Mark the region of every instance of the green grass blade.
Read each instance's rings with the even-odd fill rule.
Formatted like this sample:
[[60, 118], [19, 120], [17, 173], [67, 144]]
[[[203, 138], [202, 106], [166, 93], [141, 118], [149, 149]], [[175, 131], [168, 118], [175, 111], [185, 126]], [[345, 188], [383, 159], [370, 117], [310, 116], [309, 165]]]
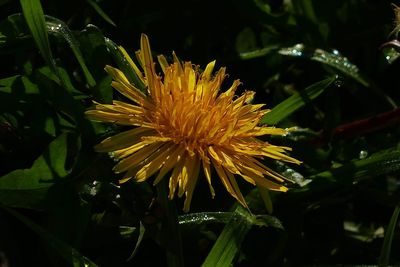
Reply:
[[113, 26], [117, 27], [116, 26], [116, 25], [112, 20], [101, 8], [95, 1], [91, 0], [87, 0], [88, 4], [92, 6], [95, 11], [107, 22]]
[[226, 223], [230, 220], [232, 216], [232, 212], [202, 212], [200, 213], [192, 213], [180, 215], [178, 218], [179, 222], [180, 225], [185, 226], [192, 226], [210, 223]]
[[45, 60], [47, 64], [51, 67], [54, 72], [57, 73], [56, 68], [50, 47], [46, 25], [44, 15], [40, 1], [41, 0], [20, 0], [20, 2], [25, 19], [29, 29], [35, 42], [38, 47], [41, 54]]
[[240, 248], [241, 244], [249, 230], [251, 229], [252, 224], [249, 217], [253, 215], [250, 214], [240, 206], [239, 206], [232, 215], [231, 219], [229, 221], [224, 228], [210, 252], [201, 267], [212, 267], [217, 266], [221, 267], [230, 266], [236, 254]]
[[261, 123], [266, 124], [273, 125], [279, 122], [297, 110], [305, 105], [309, 102], [317, 97], [330, 85], [335, 81], [336, 77], [332, 75], [332, 77], [326, 79], [318, 82], [308, 87], [303, 91], [297, 93], [293, 95], [276, 106], [268, 113], [262, 118]]
[[160, 204], [167, 214], [164, 218], [162, 222], [161, 229], [162, 235], [160, 238], [166, 246], [167, 266], [172, 267], [184, 267], [184, 262], [181, 231], [180, 230], [177, 212], [176, 208], [175, 203], [168, 198], [168, 179], [162, 179], [156, 186], [157, 190], [158, 198]]
[[66, 24], [62, 21], [56, 18], [49, 16], [45, 16], [46, 20], [46, 26], [49, 33], [62, 36], [69, 45], [81, 68], [88, 84], [91, 87], [95, 87], [96, 83], [92, 75], [86, 65], [82, 54], [79, 48], [79, 44]]
[[314, 61], [320, 62], [324, 64], [332, 67], [338, 70], [344, 74], [349, 76], [364, 86], [368, 87], [369, 83], [362, 77], [357, 66], [350, 62], [346, 57], [341, 55], [338, 50], [333, 50], [332, 52], [328, 52], [324, 50], [317, 48], [307, 48], [302, 44], [297, 44], [292, 47], [284, 48], [280, 49], [279, 52], [282, 55], [296, 57], [300, 57], [310, 59]]
[[390, 255], [392, 242], [393, 241], [394, 231], [397, 225], [398, 218], [400, 213], [400, 206], [396, 206], [393, 213], [386, 231], [382, 248], [378, 264], [379, 267], [387, 267], [389, 264]]
[[275, 50], [279, 49], [278, 45], [272, 45], [264, 47], [264, 48], [251, 51], [241, 52], [239, 55], [240, 58], [244, 60], [247, 60], [261, 57], [266, 55], [272, 52], [273, 50], [275, 53]]
[[[260, 215], [254, 216], [241, 206], [238, 206], [232, 214], [231, 212], [222, 214], [223, 220], [225, 220], [225, 215], [231, 214], [230, 219], [222, 231], [210, 252], [202, 265], [204, 267], [212, 267], [217, 266], [222, 267], [227, 266], [231, 266], [233, 260], [239, 250], [242, 243], [246, 235], [252, 226], [267, 227], [273, 227], [279, 229], [283, 229], [282, 225], [278, 219], [269, 215]], [[204, 217], [204, 215], [199, 217]]]
[[48, 232], [39, 225], [32, 221], [28, 218], [14, 210], [3, 206], [0, 203], [0, 207], [2, 208], [19, 220], [23, 223], [34, 232], [41, 238], [42, 238], [44, 242], [54, 249], [57, 253], [69, 263], [73, 266], [92, 267], [97, 267], [97, 265], [93, 262], [81, 254], [75, 249], [62, 241], [55, 236]]
[[321, 191], [329, 188], [338, 183], [346, 185], [350, 185], [367, 177], [372, 177], [395, 172], [400, 170], [400, 150], [384, 150], [375, 154], [374, 154], [367, 158], [351, 162], [319, 173], [308, 177], [312, 181], [308, 186], [298, 190], [293, 188], [293, 191], [300, 192], [310, 192]]
[[126, 260], [129, 261], [133, 259], [133, 258], [136, 254], [144, 237], [145, 231], [146, 230], [142, 222], [140, 222], [139, 233], [138, 239], [137, 239], [135, 247], [129, 258]]

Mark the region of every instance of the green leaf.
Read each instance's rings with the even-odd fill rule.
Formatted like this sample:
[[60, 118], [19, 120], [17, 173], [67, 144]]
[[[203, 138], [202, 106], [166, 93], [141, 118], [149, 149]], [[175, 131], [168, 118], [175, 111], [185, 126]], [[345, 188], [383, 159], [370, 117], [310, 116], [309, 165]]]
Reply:
[[44, 15], [40, 1], [41, 0], [20, 0], [20, 2], [25, 19], [29, 29], [35, 42], [39, 49], [39, 50], [46, 62], [52, 69], [57, 74], [56, 68], [50, 47], [45, 21]]
[[260, 24], [277, 27], [282, 28], [282, 25], [285, 25], [290, 15], [286, 12], [282, 12], [276, 13], [272, 12], [271, 7], [266, 1], [258, 0], [234, 0], [233, 3], [242, 13], [250, 17], [258, 23]]
[[9, 93], [13, 92], [12, 91], [12, 87], [17, 80], [21, 77], [20, 75], [17, 75], [9, 77], [1, 79], [0, 80], [0, 92]]
[[315, 13], [314, 7], [312, 1], [313, 0], [299, 0], [291, 2], [297, 14], [298, 14], [306, 18], [314, 23], [318, 23], [318, 19]]
[[141, 221], [140, 224], [139, 231], [139, 235], [134, 249], [130, 256], [127, 260], [130, 261], [135, 256], [140, 245], [143, 239], [145, 232], [145, 228]]
[[205, 224], [210, 223], [227, 223], [231, 218], [233, 213], [231, 212], [203, 212], [199, 213], [192, 213], [180, 215], [178, 218], [179, 222], [180, 225], [185, 226], [193, 226]]
[[168, 216], [165, 216], [164, 220], [162, 221], [161, 230], [162, 235], [161, 238], [166, 247], [167, 265], [170, 267], [183, 267], [184, 263], [181, 232], [179, 226], [178, 218], [175, 203], [168, 198], [168, 179], [163, 179], [157, 184], [156, 189], [157, 187], [158, 200], [163, 209], [167, 212]]
[[56, 18], [49, 16], [45, 16], [47, 29], [49, 32], [58, 36], [62, 36], [67, 43], [68, 43], [82, 70], [87, 82], [90, 87], [95, 87], [96, 83], [92, 75], [86, 65], [82, 54], [79, 48], [79, 44], [69, 28], [64, 22]]
[[389, 264], [391, 248], [394, 234], [394, 231], [397, 225], [398, 218], [400, 213], [400, 206], [396, 206], [393, 213], [386, 231], [382, 248], [378, 264], [379, 267], [387, 267]]
[[213, 247], [201, 267], [211, 267], [218, 266], [222, 267], [226, 266], [230, 266], [236, 254], [240, 248], [241, 244], [249, 230], [251, 229], [251, 225], [250, 214], [240, 206], [239, 206], [232, 215], [231, 218], [222, 231]]
[[238, 206], [232, 214], [231, 212], [231, 217], [219, 236], [213, 247], [202, 265], [203, 267], [214, 266], [224, 267], [225, 266], [231, 266], [232, 262], [240, 247], [246, 235], [253, 225], [267, 227], [274, 227], [282, 230], [283, 228], [279, 220], [272, 216], [264, 215], [255, 216], [251, 214], [241, 206]]
[[391, 64], [395, 62], [400, 56], [400, 53], [398, 51], [398, 46], [396, 50], [394, 47], [386, 47], [383, 49], [383, 53], [385, 57], [385, 58], [389, 64]]
[[240, 58], [246, 60], [261, 57], [266, 55], [278, 49], [280, 47], [277, 45], [272, 45], [264, 47], [264, 48], [251, 51], [242, 52], [239, 54]]
[[23, 215], [12, 209], [5, 207], [0, 204], [1, 207], [5, 210], [23, 223], [34, 232], [47, 244], [56, 252], [70, 264], [75, 267], [96, 267], [97, 265], [93, 262], [84, 256], [80, 254], [77, 250], [65, 243], [44, 229], [42, 227]]
[[358, 67], [352, 63], [345, 57], [341, 55], [339, 51], [335, 50], [328, 52], [319, 48], [315, 49], [311, 48], [307, 48], [302, 44], [293, 45], [295, 46], [280, 49], [279, 52], [282, 55], [305, 58], [325, 64], [334, 68], [340, 71], [344, 74], [349, 76], [364, 86], [368, 87], [369, 83], [363, 78], [359, 71]]
[[113, 26], [117, 27], [116, 26], [116, 25], [111, 19], [101, 8], [95, 1], [91, 0], [86, 0], [101, 17], [107, 22]]
[[264, 188], [259, 186], [257, 186], [258, 191], [260, 196], [263, 201], [265, 207], [268, 213], [271, 214], [273, 211], [273, 205], [271, 197], [269, 193], [269, 189], [268, 188]]
[[296, 93], [276, 106], [261, 119], [261, 123], [266, 124], [273, 125], [279, 122], [287, 117], [294, 112], [308, 103], [312, 100], [319, 96], [325, 89], [335, 81], [336, 75], [326, 79], [318, 82], [308, 87], [303, 91]]
[[61, 178], [66, 177], [70, 171], [65, 169], [65, 165], [67, 157], [67, 134], [62, 134], [49, 144], [49, 145], [42, 155], [35, 160], [31, 168], [27, 169], [21, 169], [15, 170], [1, 177], [0, 178], [0, 203], [9, 206], [31, 208], [36, 208], [41, 200], [43, 199], [49, 187], [50, 187]]
[[329, 188], [334, 184], [340, 183], [350, 185], [367, 177], [374, 177], [394, 172], [400, 170], [400, 150], [385, 150], [374, 154], [367, 158], [350, 162], [350, 163], [339, 166], [330, 169], [308, 177], [307, 178], [313, 180], [308, 186], [298, 190], [294, 189], [291, 191], [298, 192], [303, 192], [321, 190]]
[[15, 49], [16, 47], [12, 45], [14, 44], [16, 40], [20, 41], [22, 39], [26, 39], [30, 38], [29, 34], [29, 30], [27, 27], [26, 22], [21, 13], [16, 14], [8, 15], [7, 19], [0, 21], [0, 47], [7, 47], [8, 44], [8, 48]]

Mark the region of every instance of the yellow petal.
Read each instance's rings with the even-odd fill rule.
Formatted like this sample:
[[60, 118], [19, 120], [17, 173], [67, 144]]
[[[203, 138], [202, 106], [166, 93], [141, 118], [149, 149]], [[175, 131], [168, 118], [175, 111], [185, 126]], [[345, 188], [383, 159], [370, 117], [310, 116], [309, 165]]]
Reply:
[[118, 46], [119, 50], [120, 50], [124, 57], [128, 62], [134, 70], [136, 74], [140, 79], [144, 84], [144, 79], [142, 74], [138, 67], [136, 65], [131, 58], [124, 48], [122, 46]]
[[185, 194], [186, 198], [185, 198], [183, 210], [184, 212], [188, 212], [189, 211], [191, 202], [193, 195], [194, 190], [198, 179], [200, 167], [200, 162], [196, 155], [194, 158], [190, 157], [190, 161], [193, 161], [188, 164], [190, 166], [188, 170], [188, 179], [187, 184], [185, 190]]
[[119, 173], [124, 172], [131, 168], [140, 163], [158, 151], [158, 149], [164, 144], [162, 143], [154, 143], [144, 147], [135, 153], [126, 158], [122, 160], [116, 165], [115, 165], [113, 169], [115, 173]]
[[153, 134], [156, 132], [152, 129], [142, 127], [138, 127], [128, 131], [122, 132], [111, 137], [109, 137], [104, 140], [99, 144], [95, 146], [96, 151], [101, 152], [106, 152], [118, 150], [129, 147], [133, 145], [141, 142], [140, 136]]
[[166, 56], [160, 55], [158, 57], [157, 55], [158, 61], [161, 67], [164, 74], [165, 74], [166, 70], [169, 66], [169, 65], [165, 57]]
[[229, 172], [225, 172], [225, 170], [216, 162], [212, 159], [214, 168], [215, 168], [219, 177], [226, 189], [234, 198], [238, 200], [240, 204], [241, 204], [245, 207], [247, 207], [247, 205], [245, 201], [243, 196], [238, 188], [236, 181], [235, 180], [233, 185], [231, 181], [235, 179], [234, 178]]
[[169, 155], [167, 156], [164, 164], [156, 178], [153, 183], [153, 185], [154, 185], [158, 184], [161, 180], [181, 159], [184, 153], [184, 149], [182, 145], [178, 146], [175, 146], [175, 149], [171, 150]]
[[202, 157], [202, 159], [203, 171], [206, 177], [209, 187], [210, 192], [213, 199], [215, 196], [215, 191], [213, 187], [212, 188], [211, 177], [210, 160], [208, 158], [206, 159]]
[[179, 161], [178, 161], [173, 170], [169, 181], [169, 187], [170, 191], [169, 192], [169, 199], [173, 199], [173, 198], [175, 194], [176, 187], [178, 186], [178, 182], [180, 181], [182, 172], [182, 168], [185, 161], [186, 160], [184, 160], [187, 155], [186, 152]]
[[157, 172], [164, 165], [169, 154], [173, 153], [174, 151], [172, 150], [176, 149], [176, 146], [172, 145], [173, 146], [164, 146], [164, 148], [159, 152], [161, 153], [156, 153], [156, 156], [150, 160], [149, 159], [149, 163], [145, 164], [142, 168], [140, 168], [136, 174], [136, 177], [135, 177], [138, 182], [144, 181], [145, 180]]

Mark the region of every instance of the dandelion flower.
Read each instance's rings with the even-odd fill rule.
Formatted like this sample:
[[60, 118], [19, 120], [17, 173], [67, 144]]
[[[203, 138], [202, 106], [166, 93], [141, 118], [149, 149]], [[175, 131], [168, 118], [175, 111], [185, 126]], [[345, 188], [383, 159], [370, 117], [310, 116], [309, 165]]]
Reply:
[[260, 187], [283, 192], [288, 190], [282, 184], [284, 177], [259, 162], [264, 157], [299, 164], [299, 161], [284, 154], [289, 148], [270, 144], [255, 138], [264, 135], [286, 135], [288, 130], [273, 127], [259, 126], [259, 121], [269, 110], [262, 110], [263, 104], [249, 104], [255, 93], [248, 91], [240, 96], [235, 96], [235, 92], [240, 83], [236, 79], [228, 90], [220, 92], [221, 85], [226, 75], [225, 68], [221, 68], [213, 75], [215, 61], [210, 62], [203, 71], [189, 62], [181, 63], [174, 53], [173, 63], [169, 64], [163, 55], [157, 57], [163, 74], [157, 73], [151, 53], [148, 37], [144, 33], [141, 37], [141, 50], [136, 53], [142, 72], [121, 46], [120, 50], [148, 91], [144, 94], [134, 85], [130, 83], [123, 72], [109, 65], [104, 68], [113, 78], [112, 87], [131, 101], [130, 103], [114, 100], [112, 104], [102, 104], [96, 103], [95, 108], [86, 112], [89, 118], [97, 121], [132, 126], [132, 129], [107, 138], [94, 148], [99, 152], [111, 152], [118, 161], [113, 172], [124, 174], [120, 184], [132, 178], [139, 182], [145, 181], [154, 175], [153, 185], [159, 183], [165, 176], [169, 175], [169, 199], [173, 198], [176, 193], [180, 197], [185, 196], [183, 211], [188, 211], [201, 168], [206, 179], [213, 198], [215, 194], [212, 184], [212, 167], [226, 189], [241, 204], [247, 208], [245, 200], [238, 186], [236, 178], [241, 176], [245, 181]]

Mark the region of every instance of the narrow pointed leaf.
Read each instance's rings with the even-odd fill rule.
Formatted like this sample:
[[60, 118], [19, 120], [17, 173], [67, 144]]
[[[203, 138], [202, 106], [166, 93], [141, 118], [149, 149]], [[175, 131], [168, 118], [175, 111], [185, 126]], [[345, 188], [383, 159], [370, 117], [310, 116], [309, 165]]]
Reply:
[[400, 206], [396, 206], [393, 213], [386, 231], [382, 248], [379, 260], [378, 266], [381, 267], [387, 267], [389, 264], [391, 248], [394, 235], [395, 227], [396, 229], [398, 219], [400, 212]]
[[232, 216], [232, 212], [203, 212], [199, 213], [192, 213], [180, 215], [178, 218], [179, 220], [179, 224], [183, 226], [193, 226], [205, 224], [210, 223], [226, 223], [230, 220]]
[[335, 50], [331, 52], [326, 51], [318, 48], [307, 48], [302, 44], [297, 44], [292, 47], [285, 48], [279, 49], [280, 54], [288, 56], [299, 57], [310, 59], [330, 66], [351, 77], [358, 82], [365, 86], [369, 86], [369, 84], [362, 76], [357, 66], [350, 62], [345, 56], [341, 55], [339, 51]]
[[261, 123], [273, 125], [279, 122], [284, 119], [297, 110], [305, 105], [309, 102], [317, 97], [330, 85], [335, 81], [336, 77], [332, 75], [332, 77], [326, 79], [318, 82], [308, 87], [303, 91], [297, 93], [293, 95], [276, 106], [268, 113], [262, 118]]
[[92, 6], [95, 11], [107, 22], [113, 26], [117, 26], [116, 25], [112, 20], [95, 1], [91, 0], [87, 0], [88, 4]]
[[231, 218], [222, 231], [216, 242], [201, 267], [226, 266], [231, 266], [232, 262], [240, 247], [246, 235], [251, 228], [251, 221], [247, 218], [251, 215], [241, 207], [238, 207], [233, 214]]
[[138, 249], [139, 248], [142, 241], [145, 233], [145, 228], [141, 221], [140, 223], [139, 231], [139, 235], [137, 240], [133, 251], [128, 259], [128, 261], [132, 260], [136, 254]]
[[330, 187], [334, 184], [340, 183], [341, 184], [352, 184], [367, 177], [382, 175], [395, 172], [400, 170], [400, 150], [384, 150], [374, 154], [367, 158], [350, 162], [341, 166], [330, 169], [308, 177], [306, 177], [312, 181], [308, 186], [298, 190], [292, 190], [296, 192], [304, 192], [318, 190], [323, 190]]
[[44, 15], [40, 1], [41, 0], [19, 0], [22, 7], [23, 14], [29, 29], [35, 42], [38, 47], [40, 52], [48, 65], [52, 68], [52, 69], [56, 74], [56, 69], [54, 61], [50, 47], [45, 21]]
[[66, 24], [62, 21], [56, 18], [49, 16], [45, 16], [47, 30], [52, 34], [62, 36], [67, 43], [68, 43], [82, 70], [87, 82], [90, 87], [95, 87], [96, 83], [94, 79], [86, 65], [82, 54], [79, 48], [79, 43], [73, 35], [71, 31]]
[[231, 217], [221, 233], [207, 257], [202, 265], [203, 267], [214, 266], [232, 266], [232, 262], [240, 248], [241, 244], [251, 227], [255, 225], [261, 227], [273, 227], [279, 229], [283, 229], [282, 225], [278, 219], [272, 216], [264, 215], [255, 216], [251, 214], [241, 206], [238, 206], [232, 214], [231, 212]]

